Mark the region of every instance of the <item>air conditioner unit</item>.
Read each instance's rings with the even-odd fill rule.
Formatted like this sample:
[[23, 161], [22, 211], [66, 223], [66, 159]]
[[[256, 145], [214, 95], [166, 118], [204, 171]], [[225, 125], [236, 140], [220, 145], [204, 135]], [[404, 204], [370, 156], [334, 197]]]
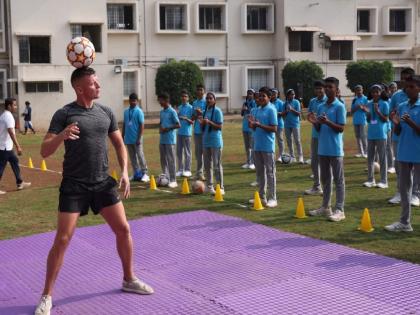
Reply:
[[124, 58], [117, 58], [115, 59], [114, 60], [114, 65], [120, 66], [125, 68], [126, 67], [128, 66], [128, 60]]
[[214, 67], [219, 65], [219, 58], [212, 57], [208, 57], [206, 60], [206, 63], [207, 67]]

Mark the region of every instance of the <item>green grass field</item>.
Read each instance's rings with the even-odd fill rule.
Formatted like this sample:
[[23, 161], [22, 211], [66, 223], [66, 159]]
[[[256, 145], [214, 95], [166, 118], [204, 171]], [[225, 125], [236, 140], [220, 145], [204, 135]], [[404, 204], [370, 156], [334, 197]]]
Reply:
[[[132, 197], [124, 202], [128, 218], [133, 219], [148, 216], [204, 209], [242, 218], [278, 229], [297, 233], [413, 262], [420, 263], [420, 223], [419, 208], [414, 209], [413, 226], [416, 232], [409, 234], [391, 234], [384, 231], [383, 226], [398, 220], [400, 207], [388, 205], [386, 200], [394, 194], [395, 182], [395, 175], [390, 175], [390, 189], [384, 190], [363, 188], [362, 184], [366, 179], [366, 160], [353, 158], [355, 141], [351, 124], [347, 128], [345, 135], [345, 149], [347, 155], [345, 161], [346, 189], [346, 221], [338, 223], [331, 223], [322, 218], [311, 218], [299, 220], [293, 218], [298, 197], [302, 195], [304, 190], [311, 187], [310, 170], [309, 165], [299, 165], [277, 166], [277, 174], [278, 208], [256, 212], [244, 207], [249, 199], [253, 197], [254, 189], [248, 184], [255, 179], [255, 173], [239, 168], [244, 159], [242, 136], [239, 123], [228, 123], [224, 126], [223, 135], [225, 144], [223, 159], [226, 195], [223, 203], [214, 203], [209, 195], [182, 196], [178, 193], [180, 188], [171, 193], [147, 190], [147, 186], [133, 182]], [[26, 179], [35, 183], [40, 180], [43, 184], [22, 192], [12, 192], [0, 198], [0, 239], [6, 239], [55, 230], [58, 189], [60, 177], [36, 171], [25, 170]], [[151, 174], [158, 175], [160, 171], [158, 151], [158, 131], [150, 129], [145, 132], [145, 146], [146, 156]], [[27, 136], [18, 136], [26, 152], [20, 162], [25, 165], [29, 156], [40, 162], [39, 147], [43, 135]], [[357, 231], [364, 207], [369, 208], [375, 228], [373, 233], [364, 233]], [[309, 157], [310, 126], [303, 121], [302, 130], [305, 158]], [[88, 215], [80, 219], [79, 227], [104, 223], [100, 216]], [[62, 149], [47, 161], [49, 168], [60, 170], [63, 150]], [[304, 197], [306, 211], [320, 206], [321, 197]], [[115, 153], [111, 152], [111, 169], [117, 168]], [[10, 185], [12, 174], [8, 172], [4, 181]], [[4, 183], [0, 189], [6, 188]]]

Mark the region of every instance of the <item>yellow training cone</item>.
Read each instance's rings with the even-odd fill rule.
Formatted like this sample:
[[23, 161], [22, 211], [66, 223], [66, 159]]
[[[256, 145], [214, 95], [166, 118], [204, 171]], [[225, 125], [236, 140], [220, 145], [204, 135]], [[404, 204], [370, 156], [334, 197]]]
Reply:
[[119, 180], [118, 175], [115, 169], [112, 171], [111, 177], [113, 177], [117, 182]]
[[263, 208], [261, 200], [259, 194], [259, 193], [257, 190], [254, 195], [254, 201], [253, 210], [258, 210], [256, 211], [263, 210], [264, 210], [264, 206]]
[[296, 211], [295, 218], [302, 219], [307, 218], [305, 211], [303, 199], [304, 198], [300, 197], [298, 199]]
[[156, 190], [157, 188], [156, 182], [154, 176], [155, 175], [151, 175], [150, 182], [150, 190]]
[[359, 228], [360, 231], [366, 232], [368, 233], [374, 231], [374, 229], [372, 225], [370, 216], [369, 211], [367, 208], [365, 208], [362, 218], [360, 227]]
[[28, 166], [29, 168], [33, 169], [34, 167], [31, 157], [29, 157]]
[[221, 191], [220, 184], [217, 184], [216, 187], [216, 192], [215, 194], [214, 201], [219, 202], [223, 202], [224, 200], [223, 201], [223, 196]]
[[190, 194], [190, 191], [188, 182], [187, 178], [184, 178], [182, 186], [182, 189], [181, 194], [185, 195]]
[[47, 171], [47, 168], [45, 160], [42, 160], [40, 169], [42, 170], [40, 171]]

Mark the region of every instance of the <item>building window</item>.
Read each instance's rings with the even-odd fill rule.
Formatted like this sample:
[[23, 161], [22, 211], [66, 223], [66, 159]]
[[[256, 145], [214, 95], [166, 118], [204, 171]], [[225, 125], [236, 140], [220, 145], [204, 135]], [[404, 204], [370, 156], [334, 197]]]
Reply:
[[331, 41], [331, 46], [329, 50], [329, 59], [332, 60], [353, 60], [353, 41]]
[[248, 69], [248, 89], [251, 88], [255, 90], [259, 90], [262, 87], [271, 86], [270, 84], [269, 69]]
[[203, 73], [204, 81], [207, 90], [213, 92], [218, 96], [228, 96], [228, 67], [202, 67], [201, 69]]
[[263, 30], [267, 30], [268, 22], [268, 8], [266, 7], [254, 6], [249, 6], [247, 9], [247, 29], [250, 30], [259, 30], [259, 31]]
[[136, 87], [138, 86], [137, 81], [137, 73], [133, 71], [126, 71], [128, 72], [123, 72], [123, 92], [124, 98], [128, 98], [131, 93], [137, 93], [138, 88]]
[[47, 81], [43, 82], [25, 82], [25, 89], [26, 93], [34, 93], [55, 92], [62, 92], [62, 81]]
[[4, 10], [4, 1], [0, 1], [0, 52], [4, 52], [6, 51], [5, 32], [5, 26], [4, 15], [5, 17]]
[[406, 10], [398, 9], [393, 9], [395, 10], [390, 10], [389, 15], [390, 13], [389, 28], [390, 32], [407, 32], [407, 12]]
[[291, 31], [290, 33], [289, 31], [289, 51], [294, 52], [312, 52], [313, 50], [313, 32], [309, 32], [301, 31], [295, 32]]
[[107, 4], [107, 10], [108, 30], [135, 30], [134, 20], [134, 16], [135, 8], [133, 4]]
[[19, 59], [20, 63], [50, 63], [50, 37], [46, 36], [20, 36], [18, 40], [19, 42]]
[[0, 100], [4, 100], [7, 96], [7, 83], [6, 70], [4, 69], [0, 69]]
[[360, 32], [368, 33], [371, 32], [370, 19], [371, 10], [358, 10], [357, 13], [357, 31]]
[[78, 37], [82, 36], [87, 38], [93, 43], [96, 52], [100, 52], [102, 51], [101, 38], [101, 26], [100, 24], [96, 25], [90, 24], [72, 24], [71, 26], [72, 38]]
[[225, 14], [226, 7], [219, 5], [207, 5], [199, 4], [198, 14], [199, 24], [199, 31], [226, 31], [226, 12]]
[[183, 4], [159, 4], [159, 20], [160, 30], [179, 31], [183, 31], [187, 30], [187, 6]]

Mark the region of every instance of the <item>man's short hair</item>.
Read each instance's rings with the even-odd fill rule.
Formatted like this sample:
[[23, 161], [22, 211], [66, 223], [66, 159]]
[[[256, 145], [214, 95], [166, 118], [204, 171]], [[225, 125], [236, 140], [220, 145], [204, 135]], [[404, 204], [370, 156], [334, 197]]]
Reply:
[[167, 92], [163, 92], [158, 94], [158, 99], [162, 99], [166, 101], [169, 101], [170, 97], [168, 93]]
[[189, 92], [185, 89], [184, 89], [182, 91], [181, 89], [180, 95], [183, 96], [181, 95], [185, 95], [189, 96]]
[[420, 76], [418, 75], [413, 75], [409, 77], [406, 81], [406, 83], [407, 83], [411, 82], [416, 84], [419, 88], [420, 86]]
[[136, 100], [137, 102], [138, 99], [138, 95], [135, 93], [131, 93], [129, 96], [129, 100]]
[[5, 106], [7, 109], [7, 106], [12, 105], [14, 101], [17, 101], [15, 100], [17, 99], [13, 98], [9, 97], [11, 98], [6, 98], [5, 101]]
[[404, 68], [401, 72], [401, 75], [408, 75], [413, 76], [415, 75], [415, 71], [411, 68], [407, 67], [408, 68]]
[[196, 90], [201, 89], [205, 90], [205, 86], [203, 84], [199, 84], [197, 85], [196, 86]]
[[30, 102], [29, 101], [25, 101], [25, 105], [30, 105]]
[[71, 83], [72, 85], [78, 80], [86, 76], [94, 75], [96, 73], [94, 69], [89, 67], [81, 67], [83, 68], [78, 68], [74, 70], [71, 76]]
[[269, 97], [271, 97], [272, 94], [271, 89], [270, 89], [267, 87], [263, 87], [259, 89], [259, 94], [264, 94], [268, 96]]
[[324, 80], [316, 80], [314, 83], [314, 87], [316, 88], [321, 87], [325, 87], [325, 83]]
[[327, 83], [331, 83], [335, 85], [337, 87], [339, 87], [339, 80], [337, 78], [333, 77], [329, 77], [324, 80], [326, 84]]

